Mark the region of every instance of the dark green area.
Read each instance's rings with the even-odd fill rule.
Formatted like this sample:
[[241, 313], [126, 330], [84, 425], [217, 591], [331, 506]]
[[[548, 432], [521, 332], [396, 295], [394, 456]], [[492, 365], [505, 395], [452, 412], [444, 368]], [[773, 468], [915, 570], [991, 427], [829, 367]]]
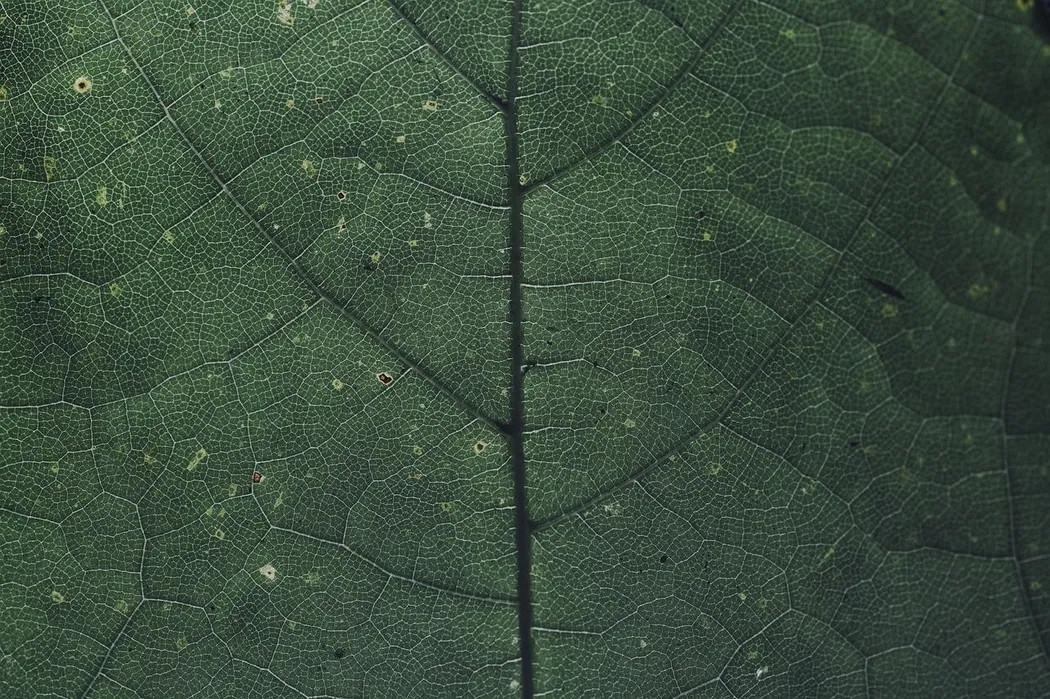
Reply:
[[536, 695], [571, 697], [1046, 697], [1050, 691], [1050, 35], [1036, 2], [1001, 1], [645, 0], [221, 0], [212, 2], [15, 0], [0, 9], [0, 697], [515, 697]]

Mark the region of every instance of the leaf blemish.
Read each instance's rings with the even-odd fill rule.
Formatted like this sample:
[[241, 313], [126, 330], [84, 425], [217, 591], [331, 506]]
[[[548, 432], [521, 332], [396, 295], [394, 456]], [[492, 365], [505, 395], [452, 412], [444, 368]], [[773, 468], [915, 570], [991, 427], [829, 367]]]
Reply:
[[898, 289], [892, 285], [877, 279], [865, 276], [861, 279], [874, 288], [883, 293], [898, 299], [903, 301], [905, 298], [904, 294]]
[[378, 381], [384, 386], [389, 386], [393, 381], [393, 377], [389, 373], [385, 372], [379, 372], [376, 376]]
[[92, 82], [87, 76], [80, 76], [74, 82], [74, 90], [79, 94], [85, 94], [91, 91], [92, 87]]
[[277, 571], [275, 567], [269, 563], [260, 567], [257, 571], [270, 581], [274, 581], [276, 579]]

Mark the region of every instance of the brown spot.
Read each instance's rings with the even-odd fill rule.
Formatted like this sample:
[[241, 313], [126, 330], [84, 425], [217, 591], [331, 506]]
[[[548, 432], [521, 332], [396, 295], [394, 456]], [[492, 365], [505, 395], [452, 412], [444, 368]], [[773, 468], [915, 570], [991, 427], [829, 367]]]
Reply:
[[344, 191], [339, 191], [336, 196], [337, 196], [337, 199], [341, 201], [345, 199], [346, 195]]
[[389, 374], [385, 372], [381, 372], [377, 374], [377, 379], [381, 384], [385, 386], [389, 386], [393, 381], [393, 377]]
[[317, 96], [316, 96], [314, 100], [316, 104], [320, 105], [323, 104], [324, 99], [323, 96], [319, 95]]
[[262, 476], [260, 472], [256, 471], [254, 471], [252, 475], [252, 482], [257, 484], [261, 482]]

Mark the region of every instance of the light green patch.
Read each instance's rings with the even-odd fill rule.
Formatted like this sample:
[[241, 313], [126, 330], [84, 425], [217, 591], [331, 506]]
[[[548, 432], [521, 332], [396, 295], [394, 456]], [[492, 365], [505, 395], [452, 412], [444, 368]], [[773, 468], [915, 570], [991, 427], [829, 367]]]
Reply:
[[100, 207], [104, 207], [108, 204], [107, 191], [107, 186], [104, 184], [99, 184], [96, 193], [96, 202]]
[[432, 99], [423, 101], [422, 106], [424, 111], [432, 112], [436, 112], [438, 109], [438, 104], [437, 100]]
[[208, 453], [206, 449], [202, 447], [196, 451], [189, 461], [186, 467], [186, 470], [193, 472], [198, 466], [208, 455]]
[[339, 391], [343, 389], [344, 385], [342, 381], [338, 378], [334, 378], [331, 383], [333, 390]]
[[53, 603], [58, 604], [63, 604], [66, 600], [65, 596], [57, 590], [52, 590], [50, 597]]
[[181, 652], [183, 650], [188, 647], [188, 642], [186, 636], [182, 635], [174, 640], [174, 645], [177, 650]]
[[58, 171], [58, 161], [52, 156], [43, 156], [43, 165], [46, 181], [50, 181], [55, 178]]
[[796, 33], [794, 29], [790, 28], [784, 28], [779, 31], [779, 35], [784, 38], [792, 41], [796, 39]]
[[450, 513], [454, 510], [454, 506], [452, 502], [446, 502], [441, 502], [440, 505], [441, 508], [444, 513]]
[[124, 289], [122, 285], [118, 282], [114, 281], [108, 285], [109, 293], [114, 297], [119, 297], [123, 295]]
[[896, 318], [899, 313], [898, 305], [887, 302], [881, 306], [881, 317], [888, 319]]

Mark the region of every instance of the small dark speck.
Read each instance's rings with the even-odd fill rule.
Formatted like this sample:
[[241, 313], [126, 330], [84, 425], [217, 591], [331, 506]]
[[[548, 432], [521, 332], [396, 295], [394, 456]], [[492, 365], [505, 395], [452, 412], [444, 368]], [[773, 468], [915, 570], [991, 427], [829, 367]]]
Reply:
[[315, 103], [319, 105], [324, 103], [323, 102], [323, 96], [319, 95], [315, 97]]
[[378, 265], [372, 260], [371, 256], [366, 256], [362, 262], [362, 267], [365, 271], [372, 272], [376, 270]]
[[703, 220], [706, 216], [706, 212], [702, 210], [696, 212], [695, 217], [698, 220]]
[[869, 277], [862, 277], [863, 281], [864, 281], [874, 288], [883, 293], [898, 299], [904, 300], [904, 294], [898, 289], [892, 285], [877, 279]]
[[344, 648], [335, 648], [334, 655], [335, 659], [339, 660], [345, 657], [346, 652]]
[[858, 439], [850, 439], [848, 443], [848, 444], [851, 448], [855, 448], [859, 446], [860, 444], [860, 440]]
[[668, 559], [668, 557], [665, 553], [665, 555], [661, 555], [660, 560], [661, 563], [666, 563]]

